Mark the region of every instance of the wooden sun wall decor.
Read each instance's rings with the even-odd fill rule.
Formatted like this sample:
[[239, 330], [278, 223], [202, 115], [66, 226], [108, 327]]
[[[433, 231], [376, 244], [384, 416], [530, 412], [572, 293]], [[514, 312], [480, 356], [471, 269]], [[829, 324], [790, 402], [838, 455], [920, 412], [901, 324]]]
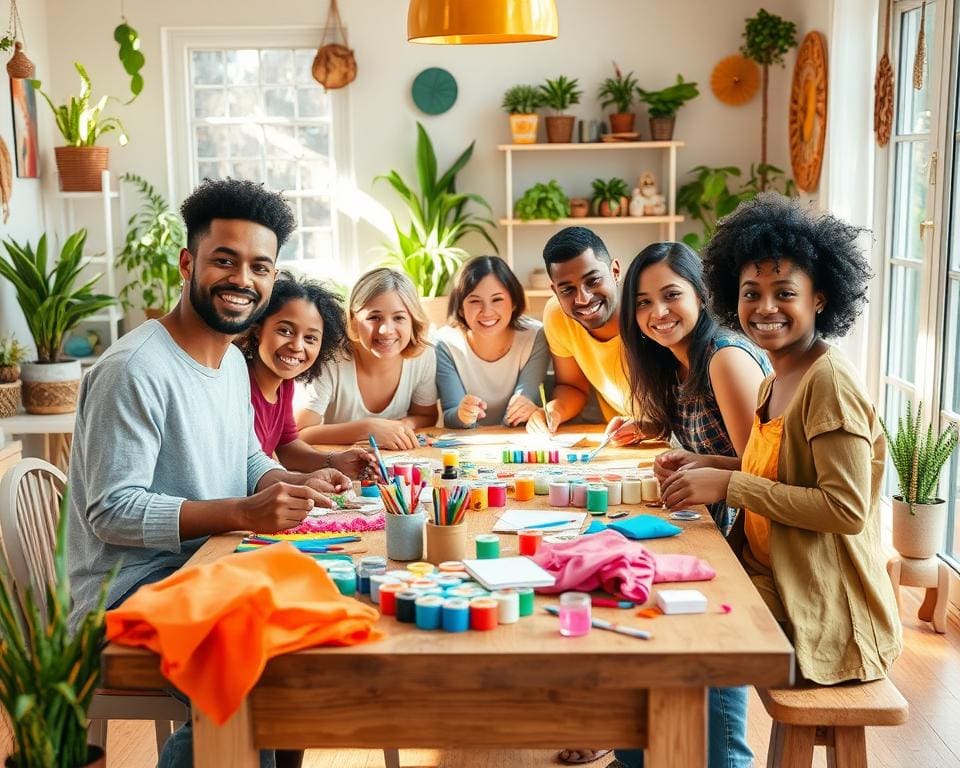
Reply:
[[716, 98], [723, 103], [733, 106], [740, 106], [750, 101], [756, 93], [760, 84], [760, 71], [756, 63], [740, 54], [734, 54], [726, 57], [717, 63], [712, 72], [710, 82], [711, 88]]
[[805, 36], [798, 51], [793, 77], [789, 109], [789, 139], [792, 169], [797, 185], [801, 190], [809, 192], [817, 188], [821, 170], [826, 132], [828, 82], [825, 37], [819, 32], [813, 31]]

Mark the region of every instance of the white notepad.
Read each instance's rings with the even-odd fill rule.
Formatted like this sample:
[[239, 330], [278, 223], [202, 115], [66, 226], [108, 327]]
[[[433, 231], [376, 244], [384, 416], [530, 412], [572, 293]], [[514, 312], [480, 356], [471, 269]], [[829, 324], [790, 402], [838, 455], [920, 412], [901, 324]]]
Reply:
[[555, 577], [526, 556], [463, 561], [466, 570], [488, 590], [523, 587], [546, 587], [555, 585]]
[[545, 536], [568, 531], [579, 532], [586, 517], [586, 513], [560, 510], [529, 510], [507, 509], [498, 519], [493, 528], [494, 533], [515, 533], [522, 529], [532, 526], [540, 526], [550, 523], [560, 523], [541, 528]]

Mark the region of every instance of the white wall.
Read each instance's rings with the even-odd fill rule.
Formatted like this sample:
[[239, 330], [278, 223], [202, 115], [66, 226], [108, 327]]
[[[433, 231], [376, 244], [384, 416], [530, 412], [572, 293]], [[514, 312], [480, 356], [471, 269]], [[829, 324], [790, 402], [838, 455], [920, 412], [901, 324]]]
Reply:
[[[422, 46], [406, 43], [406, 0], [340, 0], [341, 10], [359, 66], [359, 77], [349, 88], [351, 137], [358, 188], [391, 206], [394, 194], [383, 184], [372, 185], [374, 176], [393, 168], [412, 177], [416, 119], [422, 121], [433, 137], [441, 164], [447, 164], [473, 139], [477, 140], [474, 158], [460, 175], [459, 189], [480, 193], [490, 201], [496, 217], [504, 215], [503, 157], [495, 145], [509, 141], [507, 117], [498, 107], [505, 88], [520, 82], [537, 83], [560, 74], [579, 77], [586, 95], [574, 114], [586, 119], [602, 117], [594, 94], [600, 80], [611, 73], [611, 60], [636, 73], [645, 88], [660, 88], [672, 82], [678, 72], [700, 83], [702, 96], [680, 111], [676, 136], [689, 144], [678, 157], [681, 172], [699, 164], [747, 166], [759, 156], [760, 96], [744, 108], [729, 108], [716, 101], [707, 85], [713, 64], [739, 48], [745, 17], [756, 14], [757, 0], [680, 0], [668, 4], [633, 0], [559, 0], [560, 39], [545, 43], [499, 46]], [[114, 171], [133, 170], [166, 187], [160, 42], [162, 27], [323, 25], [326, 4], [315, 0], [291, 0], [270, 4], [246, 0], [197, 2], [193, 0], [126, 0], [127, 20], [140, 31], [146, 60], [144, 92], [134, 106], [118, 109], [131, 137], [130, 145], [111, 152]], [[96, 94], [125, 95], [128, 87], [117, 58], [111, 32], [119, 19], [118, 5], [97, 0], [47, 0], [50, 50], [57, 52], [48, 84], [55, 94], [65, 94], [75, 80], [71, 62], [78, 58], [89, 68]], [[587, 196], [592, 177], [622, 175], [632, 184], [641, 169], [659, 167], [637, 156], [634, 162], [596, 164], [592, 154], [567, 163], [571, 152], [538, 161], [525, 160], [517, 170], [516, 195], [535, 181], [557, 178], [572, 194]], [[459, 99], [450, 112], [436, 118], [420, 114], [408, 93], [414, 76], [429, 65], [447, 68], [459, 82]], [[771, 81], [770, 161], [788, 169], [786, 113], [793, 59], [791, 53], [785, 69], [774, 68]], [[798, 36], [825, 20], [828, 1], [772, 0], [763, 4], [768, 10], [798, 21]], [[657, 231], [630, 227], [602, 231], [614, 255], [630, 259]], [[536, 263], [549, 230], [531, 229], [517, 235], [518, 271], [523, 279]], [[358, 227], [358, 247], [365, 264], [374, 256], [366, 254], [383, 239], [380, 231], [363, 221]], [[644, 115], [640, 130], [649, 134]]]

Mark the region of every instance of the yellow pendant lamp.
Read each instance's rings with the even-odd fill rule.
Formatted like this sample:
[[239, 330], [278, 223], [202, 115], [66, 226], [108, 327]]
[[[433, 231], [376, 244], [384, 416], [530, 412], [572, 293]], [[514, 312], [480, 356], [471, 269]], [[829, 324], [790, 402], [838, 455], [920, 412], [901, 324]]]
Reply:
[[484, 44], [529, 42], [555, 39], [558, 34], [558, 16], [554, 0], [410, 0], [408, 11], [408, 40], [415, 43], [432, 44]]

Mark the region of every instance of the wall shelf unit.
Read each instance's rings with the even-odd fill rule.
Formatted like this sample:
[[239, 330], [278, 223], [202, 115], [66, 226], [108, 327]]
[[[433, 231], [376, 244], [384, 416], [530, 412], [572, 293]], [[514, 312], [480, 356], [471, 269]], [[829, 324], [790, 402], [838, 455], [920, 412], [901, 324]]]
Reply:
[[563, 218], [556, 221], [542, 219], [526, 221], [510, 217], [499, 218], [499, 224], [506, 228], [507, 239], [506, 262], [514, 269], [514, 228], [519, 227], [544, 227], [585, 226], [592, 227], [632, 225], [641, 226], [659, 225], [659, 238], [663, 240], [676, 240], [676, 225], [684, 221], [684, 217], [676, 214], [677, 170], [677, 149], [686, 145], [681, 141], [639, 141], [629, 142], [502, 144], [497, 149], [505, 154], [505, 197], [508, 216], [512, 216], [514, 208], [514, 153], [580, 152], [620, 153], [642, 151], [666, 151], [668, 167], [666, 191], [667, 215], [639, 217], [597, 217]]

